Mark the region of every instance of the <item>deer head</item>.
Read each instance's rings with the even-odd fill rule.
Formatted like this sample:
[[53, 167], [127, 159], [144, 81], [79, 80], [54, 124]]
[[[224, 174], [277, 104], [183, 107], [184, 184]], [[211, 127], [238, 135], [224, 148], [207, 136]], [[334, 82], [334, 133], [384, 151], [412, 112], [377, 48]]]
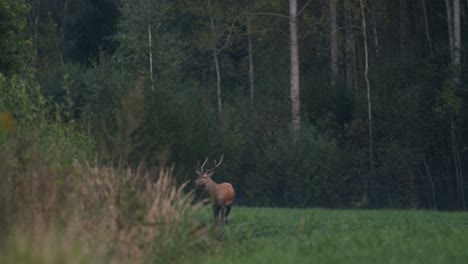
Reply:
[[219, 166], [222, 163], [224, 154], [222, 155], [221, 156], [220, 160], [218, 163], [215, 159], [214, 163], [214, 167], [210, 169], [206, 170], [204, 170], [204, 166], [205, 166], [208, 160], [207, 156], [205, 160], [201, 166], [199, 160], [196, 168], [196, 172], [198, 176], [199, 177], [195, 180], [195, 184], [198, 186], [202, 186], [206, 184], [207, 182], [211, 181], [211, 178], [215, 172], [215, 171]]

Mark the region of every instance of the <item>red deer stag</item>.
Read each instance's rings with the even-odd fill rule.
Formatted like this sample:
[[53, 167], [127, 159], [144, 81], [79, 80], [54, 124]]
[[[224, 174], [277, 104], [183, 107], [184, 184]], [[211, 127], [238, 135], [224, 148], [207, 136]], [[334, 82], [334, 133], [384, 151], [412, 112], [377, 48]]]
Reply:
[[224, 183], [218, 184], [211, 179], [215, 171], [219, 166], [222, 163], [224, 154], [223, 154], [219, 162], [214, 162], [215, 166], [211, 169], [205, 171], [204, 167], [208, 160], [208, 158], [206, 158], [203, 164], [198, 163], [196, 170], [198, 177], [195, 181], [196, 186], [204, 186], [205, 190], [210, 196], [213, 205], [214, 223], [217, 224], [219, 212], [221, 211], [221, 220], [224, 224], [228, 222], [228, 218], [235, 195], [235, 191], [230, 183]]

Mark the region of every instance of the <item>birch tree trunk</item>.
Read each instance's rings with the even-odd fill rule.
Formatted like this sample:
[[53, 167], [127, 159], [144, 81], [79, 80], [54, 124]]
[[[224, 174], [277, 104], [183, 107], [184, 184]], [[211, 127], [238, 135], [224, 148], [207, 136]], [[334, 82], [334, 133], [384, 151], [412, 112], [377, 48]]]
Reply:
[[290, 36], [290, 49], [291, 55], [290, 86], [291, 107], [293, 136], [294, 140], [297, 140], [300, 130], [300, 92], [299, 77], [300, 79], [299, 70], [299, 61], [298, 46], [297, 23], [297, 0], [289, 0], [289, 14]]
[[219, 120], [221, 124], [222, 122], [222, 110], [221, 89], [221, 77], [219, 64], [218, 57], [217, 44], [216, 46], [217, 40], [217, 39], [214, 22], [211, 6], [211, 2], [212, 1], [208, 0], [208, 8], [210, 19], [210, 24], [212, 36], [212, 47], [213, 57], [215, 65], [216, 75], [217, 99], [218, 108]]
[[148, 45], [149, 65], [149, 74], [151, 85], [151, 90], [154, 90], [153, 75], [153, 64], [152, 45], [152, 41], [151, 22], [151, 13], [152, 15], [151, 1], [149, 0], [148, 3], [147, 18], [148, 24], [147, 22], [148, 36]]
[[[461, 87], [461, 41], [460, 8], [460, 0], [453, 0], [453, 17], [448, 17], [448, 23], [453, 22], [453, 26], [447, 28], [453, 30], [451, 37], [453, 46], [451, 46], [452, 60], [452, 81], [455, 93], [459, 91]], [[457, 200], [458, 204], [461, 208], [465, 209], [464, 183], [462, 167], [459, 151], [457, 131], [457, 117], [454, 111], [450, 113], [451, 131], [451, 138], [454, 161], [455, 171], [457, 186]], [[450, 8], [450, 3], [446, 0], [447, 8]], [[449, 39], [450, 37], [450, 31], [449, 33]], [[447, 12], [448, 16], [449, 12]]]
[[[460, 13], [460, 0], [454, 0], [454, 79], [455, 91], [457, 92], [462, 89], [461, 76], [461, 36]], [[464, 190], [464, 179], [462, 167], [462, 162], [460, 156], [460, 152], [457, 144], [456, 155], [456, 160], [458, 161], [459, 173], [460, 198], [459, 198], [462, 208], [466, 210], [466, 206]]]
[[[373, 165], [374, 167], [373, 154], [373, 138], [372, 127], [373, 129], [372, 122], [372, 107], [371, 92], [370, 83], [368, 77], [368, 49], [367, 40], [365, 12], [364, 9], [363, 0], [360, 0], [361, 13], [362, 19], [362, 31], [364, 46], [364, 64], [365, 62], [364, 74], [367, 90], [368, 115], [368, 119], [369, 153], [369, 157], [370, 175], [371, 179], [374, 175], [374, 170]], [[370, 179], [366, 179], [364, 185], [364, 191], [367, 197], [368, 190], [369, 180]]]
[[249, 68], [249, 82], [250, 94], [250, 98], [252, 105], [254, 104], [255, 86], [254, 66], [253, 55], [253, 43], [251, 29], [251, 20], [249, 16], [247, 19], [247, 24], [248, 44], [248, 48]]
[[331, 76], [331, 86], [335, 86], [337, 80], [339, 75], [339, 46], [338, 41], [337, 18], [337, 13], [336, 8], [337, 0], [329, 0], [330, 34], [330, 54]]

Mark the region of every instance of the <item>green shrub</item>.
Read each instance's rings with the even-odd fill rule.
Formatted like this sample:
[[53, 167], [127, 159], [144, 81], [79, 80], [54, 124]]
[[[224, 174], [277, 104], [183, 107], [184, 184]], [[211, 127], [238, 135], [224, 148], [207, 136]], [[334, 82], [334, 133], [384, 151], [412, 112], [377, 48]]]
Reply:
[[246, 178], [247, 193], [251, 195], [250, 199], [252, 204], [301, 207], [308, 206], [333, 206], [340, 205], [340, 195], [344, 187], [344, 179], [340, 173], [341, 155], [334, 142], [321, 135], [312, 127], [305, 126], [302, 130], [300, 138], [296, 143], [292, 142], [290, 130], [286, 129], [279, 131], [263, 149], [259, 149], [255, 154], [255, 170], [249, 173]]
[[21, 122], [29, 125], [33, 123], [38, 124], [45, 121], [48, 110], [48, 100], [42, 94], [40, 90], [40, 86], [30, 79], [23, 79], [18, 76], [6, 77], [0, 73], [0, 111], [5, 112], [10, 112]]

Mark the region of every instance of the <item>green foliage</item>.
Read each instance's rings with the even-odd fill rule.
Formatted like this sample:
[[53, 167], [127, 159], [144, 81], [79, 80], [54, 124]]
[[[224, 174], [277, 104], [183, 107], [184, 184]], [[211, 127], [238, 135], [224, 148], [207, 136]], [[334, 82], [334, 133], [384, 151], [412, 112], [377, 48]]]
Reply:
[[[83, 119], [86, 123], [90, 123], [95, 130], [93, 134], [98, 138], [101, 138], [104, 130], [108, 126], [110, 121], [114, 118], [116, 113], [121, 108], [120, 100], [130, 87], [132, 87], [132, 83], [127, 83], [129, 80], [124, 73], [124, 69], [117, 64], [110, 58], [103, 53], [100, 53], [99, 62], [94, 62], [93, 67], [86, 72], [84, 78], [85, 88], [85, 94], [84, 99], [86, 103], [83, 107]], [[115, 127], [109, 127], [110, 130]]]
[[27, 74], [31, 72], [32, 68], [31, 64], [33, 55], [32, 50], [32, 41], [27, 26], [27, 18], [30, 9], [26, 1], [22, 0], [5, 0], [0, 2], [0, 35], [2, 36], [0, 40], [0, 71], [3, 75], [10, 76], [14, 74]]
[[437, 99], [437, 103], [434, 108], [434, 113], [438, 118], [442, 119], [453, 114], [458, 114], [460, 110], [462, 105], [462, 101], [460, 97], [456, 95], [455, 86], [451, 80], [447, 80], [444, 84]]
[[85, 84], [85, 78], [87, 71], [82, 65], [75, 63], [66, 63], [63, 65], [53, 64], [41, 68], [41, 73], [36, 78], [41, 87], [41, 92], [55, 104], [66, 106], [71, 112], [71, 116], [65, 118], [70, 118], [72, 119], [80, 115], [83, 110], [84, 105], [87, 104], [89, 99], [87, 97], [89, 93]]
[[[375, 202], [374, 206], [378, 207], [385, 204], [393, 208], [415, 208], [418, 206], [416, 185], [417, 187], [417, 172], [413, 168], [413, 162], [421, 162], [421, 156], [417, 156], [417, 151], [410, 149], [397, 141], [391, 141], [389, 142], [381, 142], [378, 149], [379, 161], [376, 167], [376, 178], [372, 179], [373, 183], [372, 197]], [[377, 195], [379, 195], [379, 199], [375, 199]]]
[[193, 171], [194, 162], [198, 159], [215, 152], [216, 145], [220, 143], [220, 138], [219, 129], [214, 121], [215, 114], [212, 109], [209, 100], [204, 96], [188, 89], [185, 92], [182, 87], [175, 87], [163, 81], [159, 83], [164, 85], [157, 90], [149, 95], [154, 99], [149, 102], [146, 124], [141, 132], [146, 134], [150, 138], [149, 142], [154, 142], [154, 148], [161, 150], [168, 147], [173, 156], [169, 161], [174, 161], [183, 166], [190, 166], [190, 171]]
[[40, 90], [40, 86], [33, 81], [22, 79], [16, 75], [10, 78], [6, 77], [0, 73], [0, 109], [3, 111], [12, 112], [20, 121], [26, 124], [34, 121], [39, 123], [45, 120], [48, 103], [47, 99], [42, 94]]
[[[17, 128], [11, 136], [4, 136], [0, 142], [1, 145], [7, 149], [16, 144], [24, 145], [24, 151], [29, 152], [29, 147], [38, 152], [41, 157], [52, 164], [57, 165], [64, 163], [69, 165], [74, 159], [83, 160], [92, 158], [95, 153], [95, 147], [92, 139], [83, 133], [79, 125], [74, 122], [72, 114], [74, 109], [69, 92], [64, 98], [64, 102], [53, 105], [51, 99], [44, 96], [41, 92], [40, 86], [33, 81], [20, 79], [16, 75], [8, 79], [0, 74], [0, 93], [2, 96], [0, 100], [0, 110], [12, 113], [18, 124]], [[63, 118], [67, 119], [67, 123], [62, 122]]]
[[[120, 11], [122, 15], [117, 27], [117, 31], [114, 37], [119, 44], [115, 56], [119, 65], [129, 70], [124, 72], [124, 74], [134, 75], [144, 73], [149, 77], [150, 71], [150, 48], [152, 57], [154, 79], [158, 79], [162, 75], [169, 75], [173, 78], [177, 78], [180, 73], [176, 72], [185, 57], [184, 50], [184, 45], [179, 36], [180, 34], [177, 30], [178, 26], [173, 14], [176, 10], [174, 4], [169, 1], [155, 1], [139, 0], [137, 1], [123, 1], [120, 6]], [[151, 48], [149, 44], [149, 33], [151, 33]]]
[[339, 195], [344, 187], [344, 179], [340, 174], [340, 153], [334, 142], [323, 137], [313, 127], [305, 127], [301, 132], [301, 136], [297, 143], [292, 142], [289, 129], [277, 131], [274, 136], [270, 138], [266, 146], [255, 152], [255, 169], [245, 180], [246, 192], [250, 194], [250, 198], [253, 204], [262, 205], [266, 204], [283, 206], [287, 205], [299, 207], [308, 206], [335, 206], [341, 204]]

